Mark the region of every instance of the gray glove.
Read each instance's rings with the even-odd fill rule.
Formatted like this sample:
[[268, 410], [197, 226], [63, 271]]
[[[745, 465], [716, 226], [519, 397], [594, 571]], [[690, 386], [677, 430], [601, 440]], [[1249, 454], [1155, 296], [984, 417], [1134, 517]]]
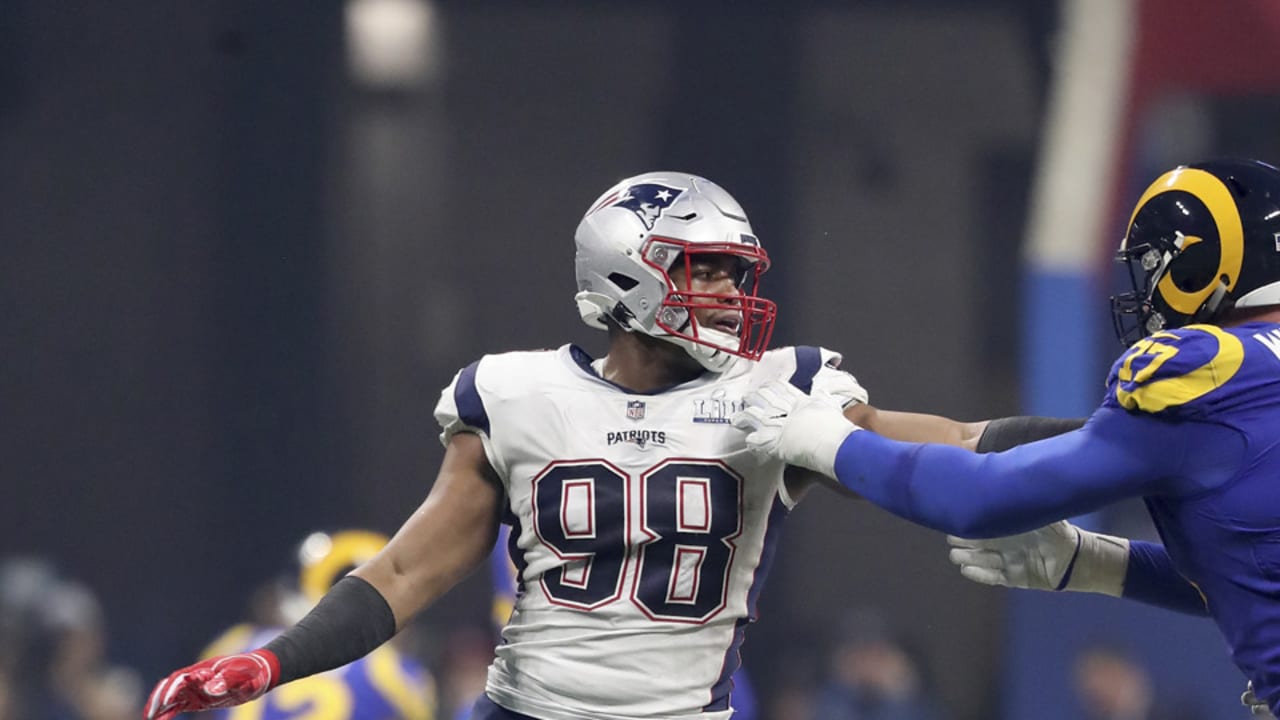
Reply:
[[1121, 596], [1127, 566], [1129, 541], [1084, 530], [1063, 520], [1022, 534], [976, 541], [948, 535], [950, 560], [959, 567], [963, 577], [983, 584], [1051, 591], [1063, 590], [1100, 593], [1115, 596]]

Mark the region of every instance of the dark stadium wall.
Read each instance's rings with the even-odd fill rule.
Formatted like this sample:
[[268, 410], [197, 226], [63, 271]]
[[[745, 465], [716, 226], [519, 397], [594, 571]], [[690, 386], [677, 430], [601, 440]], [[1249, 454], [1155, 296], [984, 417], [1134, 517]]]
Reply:
[[114, 653], [149, 678], [195, 654], [216, 632], [243, 614], [249, 588], [288, 566], [291, 542], [314, 523], [338, 522], [354, 491], [346, 473], [341, 423], [325, 373], [329, 346], [320, 183], [328, 160], [329, 90], [342, 54], [339, 5], [302, 14], [252, 2], [200, 3], [158, 11], [148, 2], [52, 4], [19, 0], [0, 6], [0, 27], [14, 37], [0, 81], [0, 183], [6, 199], [0, 222], [5, 251], [0, 276], [4, 299], [3, 419], [0, 553], [46, 556], [96, 590], [104, 603]]
[[[880, 406], [980, 418], [1016, 409], [1011, 294], [979, 259], [1016, 246], [1037, 120], [1038, 89], [1021, 17], [1004, 3], [813, 4], [740, 14], [725, 29], [708, 10], [587, 3], [444, 3], [437, 7], [439, 68], [420, 87], [387, 91], [362, 87], [345, 74], [341, 4], [224, 2], [175, 6], [162, 14], [137, 0], [67, 9], [29, 0], [0, 5], [0, 75], [0, 184], [7, 200], [0, 222], [8, 258], [0, 267], [4, 347], [0, 551], [48, 554], [99, 591], [107, 608], [115, 654], [151, 678], [190, 659], [206, 640], [241, 615], [249, 588], [282, 568], [301, 532], [344, 524], [393, 530], [428, 490], [441, 453], [431, 412], [441, 386], [482, 353], [580, 342], [598, 352], [605, 337], [582, 326], [573, 307], [572, 232], [590, 199], [622, 176], [661, 166], [706, 173], [740, 196], [777, 265], [766, 281], [783, 307], [777, 341], [837, 348]], [[765, 668], [857, 607], [875, 606], [923, 647], [941, 697], [961, 720], [991, 717], [996, 698], [1001, 614], [999, 595], [961, 582], [945, 559], [943, 540], [857, 503], [816, 498], [795, 512], [745, 656]], [[479, 572], [426, 617], [434, 627], [487, 622], [487, 582]], [[805, 646], [815, 676], [824, 645]], [[760, 672], [766, 694], [788, 678]]]
[[[839, 349], [878, 407], [940, 413], [968, 420], [1016, 411], [1014, 270], [1038, 122], [1037, 87], [1026, 30], [1019, 17], [996, 11], [883, 12], [865, 8], [810, 13], [801, 24], [793, 137], [787, 159], [796, 203], [785, 238], [793, 244], [789, 304], [797, 310], [787, 336]], [[991, 680], [999, 676], [1002, 596], [962, 580], [948, 563], [942, 535], [911, 526], [861, 502], [805, 502], [795, 513], [778, 563], [779, 576], [763, 601], [771, 620], [781, 615], [808, 627], [830, 628], [848, 608], [877, 607], [922, 651], [943, 704], [958, 718], [992, 718], [996, 707]], [[785, 628], [767, 619], [760, 630], [784, 638]]]

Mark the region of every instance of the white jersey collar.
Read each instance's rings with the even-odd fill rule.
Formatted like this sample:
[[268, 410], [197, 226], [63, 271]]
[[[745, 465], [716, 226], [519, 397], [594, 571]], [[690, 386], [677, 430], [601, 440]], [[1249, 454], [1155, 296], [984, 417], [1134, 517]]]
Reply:
[[665, 394], [670, 392], [702, 387], [716, 382], [724, 377], [724, 374], [705, 371], [698, 377], [688, 381], [645, 392], [635, 391], [605, 379], [600, 373], [604, 359], [595, 359], [585, 350], [573, 343], [560, 348], [560, 355], [574, 368], [576, 372], [598, 384], [603, 384], [629, 395], [651, 396]]

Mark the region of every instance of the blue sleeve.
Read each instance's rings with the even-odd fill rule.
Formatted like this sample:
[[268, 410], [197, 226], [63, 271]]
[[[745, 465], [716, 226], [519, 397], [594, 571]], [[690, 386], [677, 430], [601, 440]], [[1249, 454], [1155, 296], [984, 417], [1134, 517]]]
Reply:
[[1209, 615], [1205, 599], [1196, 586], [1184, 578], [1174, 567], [1163, 545], [1132, 540], [1130, 544], [1129, 561], [1124, 584], [1123, 597], [1182, 613], [1203, 616]]
[[[977, 454], [958, 447], [896, 442], [866, 431], [853, 432], [838, 450], [834, 468], [840, 483], [877, 505], [908, 520], [944, 532], [970, 538], [996, 537], [1027, 531], [1063, 518], [1084, 514], [1126, 497], [1179, 492], [1189, 476], [1199, 484], [1223, 482], [1236, 465], [1240, 445], [1233, 444], [1223, 452], [1205, 452], [1204, 426], [1196, 423], [1173, 422], [1148, 415], [1103, 407], [1078, 430], [994, 454]], [[1188, 446], [1197, 446], [1195, 454], [1187, 453]]]

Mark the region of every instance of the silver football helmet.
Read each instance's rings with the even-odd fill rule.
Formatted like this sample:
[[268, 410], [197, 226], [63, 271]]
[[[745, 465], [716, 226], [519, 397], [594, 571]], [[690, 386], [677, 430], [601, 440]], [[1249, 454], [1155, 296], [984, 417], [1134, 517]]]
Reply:
[[[677, 172], [651, 172], [621, 181], [593, 203], [575, 232], [577, 294], [575, 298], [581, 317], [591, 328], [606, 329], [608, 318], [626, 331], [644, 333], [679, 345], [709, 371], [724, 372], [739, 358], [758, 360], [766, 350], [776, 317], [776, 304], [756, 295], [760, 276], [769, 266], [768, 257], [756, 238], [741, 206], [722, 188], [703, 177]], [[681, 262], [688, 278], [691, 260], [699, 254], [733, 256], [740, 260], [741, 273], [733, 293], [691, 292], [676, 286], [669, 272]], [[736, 307], [741, 316], [736, 333], [700, 324], [693, 311], [704, 309], [722, 311], [727, 307]]]

